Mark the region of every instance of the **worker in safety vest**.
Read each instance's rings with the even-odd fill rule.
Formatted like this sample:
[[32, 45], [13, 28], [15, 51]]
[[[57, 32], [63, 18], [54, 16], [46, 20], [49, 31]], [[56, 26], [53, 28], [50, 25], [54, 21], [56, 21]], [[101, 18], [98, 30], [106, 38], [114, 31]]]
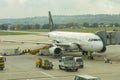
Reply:
[[88, 54], [88, 59], [93, 60], [94, 59], [91, 52], [89, 50], [88, 52], [87, 56]]

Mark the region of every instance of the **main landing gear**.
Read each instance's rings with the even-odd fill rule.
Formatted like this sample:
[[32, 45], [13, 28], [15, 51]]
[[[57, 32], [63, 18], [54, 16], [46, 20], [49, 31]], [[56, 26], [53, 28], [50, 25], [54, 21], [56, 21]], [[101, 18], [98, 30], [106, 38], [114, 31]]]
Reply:
[[94, 60], [94, 58], [92, 54], [92, 52], [88, 51], [83, 51], [82, 54], [84, 57], [90, 60]]

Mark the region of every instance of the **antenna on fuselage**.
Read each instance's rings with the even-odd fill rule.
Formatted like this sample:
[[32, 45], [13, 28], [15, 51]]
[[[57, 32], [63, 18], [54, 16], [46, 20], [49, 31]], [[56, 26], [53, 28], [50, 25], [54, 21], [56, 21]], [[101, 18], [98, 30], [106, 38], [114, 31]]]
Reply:
[[50, 32], [54, 30], [55, 30], [55, 29], [52, 17], [50, 10], [48, 13], [49, 13], [49, 20]]

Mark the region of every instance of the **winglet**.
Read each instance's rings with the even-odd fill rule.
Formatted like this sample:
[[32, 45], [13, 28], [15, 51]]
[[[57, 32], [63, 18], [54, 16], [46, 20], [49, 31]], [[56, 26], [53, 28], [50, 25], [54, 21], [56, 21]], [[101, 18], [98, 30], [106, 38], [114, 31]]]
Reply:
[[53, 21], [50, 10], [48, 13], [49, 15], [49, 22], [50, 28], [50, 32], [54, 30], [55, 30], [54, 24]]

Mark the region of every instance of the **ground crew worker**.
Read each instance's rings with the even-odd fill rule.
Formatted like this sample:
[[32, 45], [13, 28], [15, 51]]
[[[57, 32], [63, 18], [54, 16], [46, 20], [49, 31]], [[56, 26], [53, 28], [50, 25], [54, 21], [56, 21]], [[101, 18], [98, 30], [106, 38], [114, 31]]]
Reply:
[[105, 63], [111, 63], [112, 65], [112, 63], [111, 59], [109, 59], [105, 57], [105, 59], [104, 57]]
[[87, 55], [89, 60], [90, 58], [90, 51], [89, 50]]
[[89, 50], [88, 52], [87, 56], [88, 54], [88, 59], [93, 60], [94, 59], [91, 52]]

